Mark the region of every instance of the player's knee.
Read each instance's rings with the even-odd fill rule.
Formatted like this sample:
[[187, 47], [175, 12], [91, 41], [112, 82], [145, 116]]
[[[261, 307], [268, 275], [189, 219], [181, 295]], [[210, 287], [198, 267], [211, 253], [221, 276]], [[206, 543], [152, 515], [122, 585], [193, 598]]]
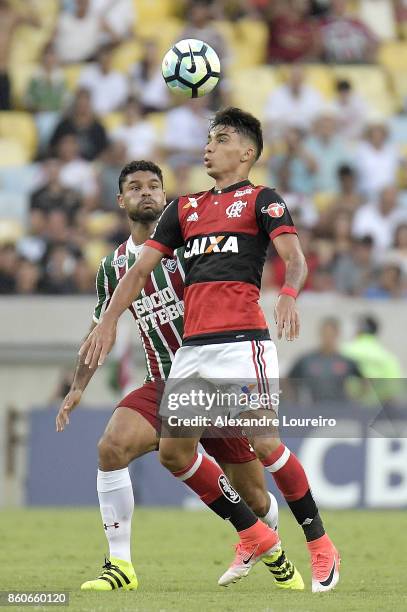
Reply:
[[190, 462], [192, 458], [188, 454], [179, 452], [172, 449], [164, 449], [160, 448], [159, 458], [162, 465], [171, 472], [176, 472], [183, 469]]
[[266, 460], [268, 456], [278, 448], [281, 443], [280, 438], [272, 438], [262, 439], [260, 438], [251, 442], [252, 446], [255, 451], [256, 455], [260, 461]]
[[107, 471], [125, 468], [128, 464], [128, 454], [125, 448], [120, 442], [110, 435], [104, 435], [99, 441], [98, 445], [99, 463], [101, 468]]

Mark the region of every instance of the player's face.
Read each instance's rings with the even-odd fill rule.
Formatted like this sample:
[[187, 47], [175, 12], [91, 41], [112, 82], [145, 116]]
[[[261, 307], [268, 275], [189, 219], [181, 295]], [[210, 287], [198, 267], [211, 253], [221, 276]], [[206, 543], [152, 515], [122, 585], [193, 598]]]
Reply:
[[147, 223], [157, 220], [163, 211], [165, 204], [165, 193], [159, 177], [151, 171], [137, 171], [128, 175], [122, 187], [122, 193], [118, 197], [119, 206], [125, 209], [129, 218], [134, 221]]
[[238, 133], [234, 128], [227, 126], [217, 126], [208, 134], [208, 142], [205, 148], [204, 162], [208, 175], [215, 179], [217, 179], [224, 175], [235, 172], [241, 168], [243, 163], [254, 157], [254, 146]]

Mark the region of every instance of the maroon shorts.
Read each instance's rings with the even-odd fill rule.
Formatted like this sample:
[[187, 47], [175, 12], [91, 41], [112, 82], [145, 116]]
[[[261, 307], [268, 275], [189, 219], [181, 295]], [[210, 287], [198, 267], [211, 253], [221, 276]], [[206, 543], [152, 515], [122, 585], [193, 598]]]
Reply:
[[[160, 400], [163, 387], [163, 383], [161, 382], [147, 382], [141, 387], [135, 390], [130, 393], [118, 403], [117, 407], [126, 407], [135, 410], [147, 420], [160, 435], [161, 425], [160, 417], [158, 413]], [[243, 463], [251, 461], [256, 458], [254, 451], [251, 448], [246, 437], [230, 437], [226, 438], [216, 437], [208, 437], [206, 438], [201, 438], [200, 442], [208, 454], [215, 458], [216, 462], [227, 463]]]

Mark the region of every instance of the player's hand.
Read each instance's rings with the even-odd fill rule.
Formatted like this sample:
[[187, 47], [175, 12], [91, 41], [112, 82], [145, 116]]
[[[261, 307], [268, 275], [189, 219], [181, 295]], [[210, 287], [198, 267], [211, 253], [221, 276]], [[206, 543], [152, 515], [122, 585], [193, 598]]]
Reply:
[[78, 389], [74, 390], [70, 390], [64, 399], [61, 405], [60, 409], [56, 418], [56, 431], [61, 432], [64, 430], [65, 426], [69, 424], [70, 421], [69, 416], [73, 409], [80, 403], [82, 395], [82, 391]]
[[84, 363], [90, 367], [88, 368], [96, 368], [104, 363], [106, 357], [114, 345], [116, 338], [116, 329], [117, 325], [116, 321], [104, 316], [89, 335], [79, 350], [79, 355], [84, 357]]
[[296, 302], [294, 298], [287, 295], [283, 294], [278, 297], [274, 312], [274, 316], [277, 327], [278, 338], [281, 339], [284, 331], [286, 341], [292, 341], [299, 336], [300, 326], [299, 315], [296, 306]]

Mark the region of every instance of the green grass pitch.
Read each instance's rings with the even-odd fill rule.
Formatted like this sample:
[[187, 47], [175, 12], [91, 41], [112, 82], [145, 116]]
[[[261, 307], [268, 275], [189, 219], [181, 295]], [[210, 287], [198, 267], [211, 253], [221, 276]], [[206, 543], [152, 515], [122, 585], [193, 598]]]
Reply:
[[[140, 584], [137, 592], [83, 593], [79, 590], [80, 583], [98, 575], [107, 546], [97, 507], [93, 509], [59, 509], [7, 510], [0, 512], [1, 590], [64, 590], [70, 592], [69, 611], [149, 612], [153, 611], [212, 612], [317, 612], [373, 610], [407, 610], [406, 583], [407, 521], [405, 512], [348, 511], [324, 512], [326, 526], [340, 549], [342, 557], [342, 580], [334, 592], [314, 595], [310, 592], [310, 575], [308, 557], [301, 531], [287, 511], [281, 512], [280, 532], [286, 552], [296, 563], [306, 581], [306, 590], [300, 593], [279, 591], [264, 566], [260, 562], [243, 581], [226, 589], [217, 586], [217, 579], [227, 567], [233, 556], [232, 547], [236, 539], [232, 528], [206, 511], [184, 511], [169, 509], [135, 509], [133, 523], [133, 558]], [[51, 610], [38, 606], [36, 610]]]

